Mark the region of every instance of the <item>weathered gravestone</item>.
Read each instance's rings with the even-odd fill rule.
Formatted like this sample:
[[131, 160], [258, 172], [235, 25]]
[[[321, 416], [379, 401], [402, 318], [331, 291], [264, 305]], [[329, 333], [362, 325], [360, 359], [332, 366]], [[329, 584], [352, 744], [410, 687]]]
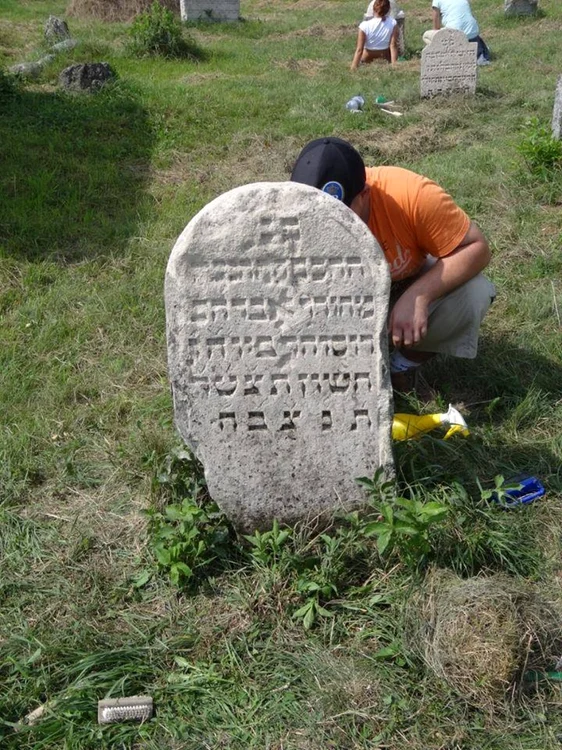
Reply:
[[538, 0], [505, 0], [504, 11], [505, 16], [512, 16], [533, 15], [537, 13], [538, 7]]
[[70, 34], [68, 26], [65, 21], [50, 14], [45, 25], [44, 32], [45, 39], [52, 44], [69, 39], [70, 39]]
[[35, 62], [29, 62], [19, 63], [9, 67], [8, 72], [22, 79], [38, 79], [46, 65], [53, 61], [56, 57], [53, 55], [48, 55]]
[[251, 183], [216, 198], [192, 219], [174, 246], [167, 268], [165, 289], [169, 369], [177, 428], [203, 463], [210, 494], [240, 530], [268, 527], [274, 519], [290, 523], [341, 507], [361, 507], [367, 498], [354, 479], [372, 474], [381, 465], [391, 474], [391, 403], [386, 344], [389, 271], [380, 247], [364, 223], [336, 199], [308, 186], [290, 183]]
[[553, 137], [560, 140], [562, 137], [562, 76], [559, 76], [556, 88], [552, 124], [552, 129]]
[[421, 96], [425, 97], [458, 92], [474, 94], [476, 90], [477, 74], [477, 43], [468, 41], [466, 36], [463, 32], [453, 29], [445, 28], [438, 31], [429, 45], [423, 49], [421, 65]]
[[240, 14], [240, 0], [180, 0], [180, 10], [182, 20], [210, 20], [233, 21], [239, 20]]
[[116, 77], [115, 73], [108, 63], [103, 62], [101, 63], [89, 63], [77, 64], [67, 67], [60, 73], [59, 80], [59, 84], [64, 88], [70, 91], [87, 91], [94, 92], [99, 90], [107, 83], [114, 80]]

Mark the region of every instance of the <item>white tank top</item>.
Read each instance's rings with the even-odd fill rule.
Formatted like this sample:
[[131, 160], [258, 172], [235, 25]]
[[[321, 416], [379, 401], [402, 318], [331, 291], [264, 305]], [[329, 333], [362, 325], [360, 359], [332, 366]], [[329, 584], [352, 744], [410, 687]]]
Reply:
[[396, 21], [389, 14], [384, 20], [378, 17], [375, 17], [368, 21], [364, 21], [359, 25], [359, 29], [363, 31], [366, 36], [365, 47], [368, 50], [385, 50], [389, 48], [393, 30], [396, 25]]

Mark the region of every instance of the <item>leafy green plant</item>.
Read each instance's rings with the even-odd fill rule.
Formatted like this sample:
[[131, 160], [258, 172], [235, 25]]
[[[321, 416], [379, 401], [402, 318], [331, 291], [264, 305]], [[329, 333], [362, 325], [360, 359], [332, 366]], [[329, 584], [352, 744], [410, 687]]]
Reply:
[[379, 469], [372, 480], [365, 477], [356, 480], [369, 492], [371, 505], [378, 514], [377, 520], [365, 522], [361, 532], [367, 537], [375, 536], [377, 540], [377, 548], [381, 556], [390, 556], [395, 551], [405, 563], [412, 567], [417, 567], [425, 562], [431, 550], [430, 535], [430, 528], [444, 520], [448, 512], [448, 508], [445, 504], [435, 501], [424, 502], [414, 497], [410, 498], [396, 496], [393, 482], [383, 480], [382, 470]]
[[198, 505], [195, 499], [188, 497], [181, 502], [168, 505], [163, 512], [149, 511], [150, 525], [150, 533], [153, 548], [159, 568], [168, 572], [173, 583], [179, 585], [189, 582], [219, 559], [227, 559], [232, 550], [231, 529], [224, 516], [214, 503], [208, 503], [205, 507]]
[[486, 501], [495, 500], [499, 506], [505, 507], [510, 505], [512, 501], [509, 497], [509, 490], [521, 489], [522, 485], [518, 483], [513, 483], [506, 484], [505, 479], [503, 475], [496, 475], [494, 478], [494, 488], [490, 489], [483, 489], [479, 482], [478, 482], [480, 489], [482, 501]]
[[246, 535], [245, 538], [251, 545], [250, 556], [257, 565], [271, 569], [277, 569], [282, 561], [288, 557], [289, 549], [289, 545], [293, 537], [293, 530], [288, 528], [281, 529], [277, 520], [275, 519], [271, 529], [263, 532], [257, 530], [251, 535]]
[[425, 503], [416, 499], [397, 497], [393, 504], [388, 503], [380, 505], [380, 519], [366, 524], [364, 531], [367, 536], [376, 535], [378, 552], [382, 555], [389, 555], [396, 550], [400, 556], [407, 564], [416, 567], [425, 561], [431, 550], [429, 535], [430, 527], [442, 521], [448, 513], [448, 507], [438, 502], [429, 502]]
[[562, 168], [562, 141], [555, 139], [549, 127], [541, 123], [538, 118], [532, 117], [525, 124], [525, 134], [518, 147], [518, 151], [522, 155], [529, 170], [533, 175], [546, 179], [552, 178], [554, 172]]
[[[165, 458], [162, 465], [158, 465], [152, 484], [159, 506], [147, 510], [151, 544], [159, 569], [167, 572], [176, 585], [189, 584], [219, 560], [225, 560], [234, 553], [234, 532], [228, 521], [214, 502], [204, 495], [204, 481], [194, 457], [185, 449], [178, 449], [170, 452]], [[143, 571], [133, 584], [138, 588], [149, 580], [151, 571]]]
[[337, 589], [333, 584], [327, 583], [321, 584], [313, 580], [307, 580], [303, 577], [298, 580], [297, 585], [297, 591], [306, 599], [305, 604], [293, 613], [293, 618], [302, 620], [303, 625], [305, 629], [310, 629], [319, 616], [326, 617], [332, 617], [334, 614], [321, 605], [321, 601], [327, 599], [332, 595], [337, 593]]
[[147, 11], [136, 16], [129, 30], [129, 52], [137, 57], [156, 56], [168, 58], [185, 58], [200, 59], [204, 56], [203, 52], [193, 39], [187, 36], [180, 22], [171, 11], [155, 0]]

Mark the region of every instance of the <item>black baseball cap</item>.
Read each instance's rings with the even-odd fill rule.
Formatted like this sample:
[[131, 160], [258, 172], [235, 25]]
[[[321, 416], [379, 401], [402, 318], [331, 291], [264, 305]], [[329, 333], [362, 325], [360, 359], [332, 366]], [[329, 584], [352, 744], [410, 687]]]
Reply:
[[294, 166], [290, 180], [315, 187], [342, 201], [349, 207], [354, 198], [364, 189], [366, 179], [365, 166], [362, 158], [356, 149], [347, 141], [334, 137], [327, 137], [314, 140], [307, 144], [302, 150]]

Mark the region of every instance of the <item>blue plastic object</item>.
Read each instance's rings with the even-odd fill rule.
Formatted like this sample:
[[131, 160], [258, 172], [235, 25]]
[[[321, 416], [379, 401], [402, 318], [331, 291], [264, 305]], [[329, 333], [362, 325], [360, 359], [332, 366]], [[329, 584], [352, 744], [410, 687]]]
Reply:
[[504, 487], [509, 488], [505, 490], [505, 494], [501, 499], [496, 492], [492, 493], [492, 500], [507, 508], [528, 504], [541, 497], [545, 494], [545, 488], [536, 477], [525, 475], [518, 475], [509, 479], [504, 482]]

